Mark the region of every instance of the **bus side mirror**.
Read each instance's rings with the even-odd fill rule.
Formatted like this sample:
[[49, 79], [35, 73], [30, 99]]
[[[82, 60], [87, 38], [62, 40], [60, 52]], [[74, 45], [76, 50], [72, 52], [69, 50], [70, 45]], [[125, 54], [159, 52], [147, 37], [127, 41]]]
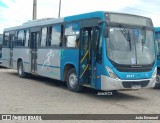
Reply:
[[109, 28], [105, 28], [104, 31], [104, 37], [107, 38], [109, 37]]

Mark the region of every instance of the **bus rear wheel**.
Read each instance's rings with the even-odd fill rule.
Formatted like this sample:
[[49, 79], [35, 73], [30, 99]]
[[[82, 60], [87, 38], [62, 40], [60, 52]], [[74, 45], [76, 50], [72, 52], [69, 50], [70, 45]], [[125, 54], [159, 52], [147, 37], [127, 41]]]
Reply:
[[78, 79], [77, 75], [76, 70], [75, 68], [71, 68], [68, 72], [67, 77], [67, 85], [68, 89], [74, 92], [78, 92], [82, 91], [82, 86], [78, 83]]
[[26, 76], [28, 75], [24, 72], [23, 63], [21, 60], [18, 64], [18, 73], [19, 77], [24, 78], [28, 77]]

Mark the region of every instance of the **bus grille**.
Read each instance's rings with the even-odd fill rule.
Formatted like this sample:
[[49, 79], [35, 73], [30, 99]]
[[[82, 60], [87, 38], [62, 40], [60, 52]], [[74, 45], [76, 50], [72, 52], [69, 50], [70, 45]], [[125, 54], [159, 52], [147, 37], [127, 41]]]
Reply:
[[147, 72], [152, 70], [152, 67], [140, 68], [131, 68], [119, 67], [115, 67], [118, 71], [123, 72], [129, 72], [127, 71], [132, 72]]
[[123, 87], [126, 88], [132, 88], [133, 85], [141, 85], [141, 87], [145, 87], [149, 84], [150, 80], [146, 80], [144, 81], [137, 81], [139, 82], [135, 81], [126, 81], [122, 82]]

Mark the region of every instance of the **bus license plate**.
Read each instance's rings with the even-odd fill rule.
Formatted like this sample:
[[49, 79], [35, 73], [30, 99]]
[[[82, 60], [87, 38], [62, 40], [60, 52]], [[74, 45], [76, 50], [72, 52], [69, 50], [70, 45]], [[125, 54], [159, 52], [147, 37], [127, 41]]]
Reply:
[[141, 87], [141, 85], [132, 85], [132, 89], [140, 89]]

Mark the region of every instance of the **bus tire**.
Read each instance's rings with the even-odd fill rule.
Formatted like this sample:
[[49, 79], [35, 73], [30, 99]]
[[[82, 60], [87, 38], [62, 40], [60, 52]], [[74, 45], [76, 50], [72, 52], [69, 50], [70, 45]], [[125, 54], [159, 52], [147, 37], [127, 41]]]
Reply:
[[78, 79], [77, 75], [76, 70], [75, 68], [71, 68], [68, 72], [67, 77], [67, 85], [68, 89], [74, 92], [78, 92], [82, 91], [82, 86], [78, 83]]
[[26, 78], [27, 77], [27, 73], [24, 72], [23, 63], [21, 60], [18, 64], [18, 74], [20, 78]]
[[154, 88], [156, 89], [160, 89], [160, 83], [156, 83]]

